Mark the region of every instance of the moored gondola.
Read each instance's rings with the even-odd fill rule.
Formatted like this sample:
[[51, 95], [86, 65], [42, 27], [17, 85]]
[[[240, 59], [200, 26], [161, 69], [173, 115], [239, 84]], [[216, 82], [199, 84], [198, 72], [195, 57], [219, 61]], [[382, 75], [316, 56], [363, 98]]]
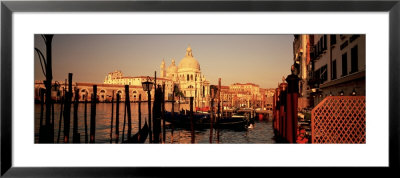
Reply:
[[148, 124], [147, 126], [147, 122], [145, 122], [145, 124], [140, 131], [139, 130], [136, 134], [121, 143], [144, 143], [146, 140], [148, 135], [149, 129]]
[[[243, 115], [234, 115], [234, 116], [227, 118], [221, 118], [217, 121], [215, 119], [213, 124], [215, 128], [226, 129], [235, 129], [233, 130], [242, 129], [246, 129], [249, 122], [249, 118]], [[174, 117], [171, 117], [173, 113], [169, 112], [168, 111], [165, 115], [165, 119], [176, 127], [184, 128], [189, 129], [191, 125], [191, 121], [190, 116], [182, 114], [176, 113], [175, 113]], [[194, 113], [193, 116], [193, 122], [196, 129], [206, 129], [210, 127], [211, 121], [211, 114], [209, 113]]]

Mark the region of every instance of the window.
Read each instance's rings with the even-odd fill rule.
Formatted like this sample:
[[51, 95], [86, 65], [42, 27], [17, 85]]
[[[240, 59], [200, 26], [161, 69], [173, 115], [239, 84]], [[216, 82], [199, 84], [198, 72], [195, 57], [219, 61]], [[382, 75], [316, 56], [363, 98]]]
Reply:
[[351, 73], [357, 72], [358, 70], [358, 48], [359, 47], [355, 46], [351, 49]]
[[342, 76], [348, 75], [347, 74], [347, 53], [344, 53], [342, 56]]
[[350, 38], [350, 42], [352, 42], [358, 38], [359, 37], [361, 36], [359, 35], [352, 35]]
[[336, 35], [330, 35], [330, 44], [332, 45], [336, 44]]
[[348, 41], [345, 41], [342, 45], [341, 43], [340, 49], [342, 50], [348, 46]]
[[332, 71], [331, 75], [332, 73], [331, 80], [333, 80], [337, 78], [337, 71], [336, 60], [333, 60], [332, 65]]
[[321, 84], [325, 82], [326, 81], [328, 77], [327, 70], [327, 65], [324, 65], [322, 68], [321, 66], [320, 73]]
[[187, 81], [189, 81], [189, 74], [187, 74]]
[[193, 73], [191, 76], [191, 81], [193, 81]]

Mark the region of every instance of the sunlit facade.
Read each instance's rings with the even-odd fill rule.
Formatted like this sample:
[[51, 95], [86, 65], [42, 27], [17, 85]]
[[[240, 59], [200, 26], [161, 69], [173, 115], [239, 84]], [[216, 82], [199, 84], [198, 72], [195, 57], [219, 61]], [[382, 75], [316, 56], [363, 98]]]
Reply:
[[190, 46], [186, 49], [186, 53], [177, 66], [176, 66], [175, 62], [175, 58], [171, 60], [171, 64], [170, 64], [167, 69], [164, 59], [161, 63], [160, 70], [160, 77], [172, 81], [172, 83], [178, 86], [180, 91], [182, 92], [185, 97], [194, 97], [194, 105], [197, 107], [202, 107], [208, 105], [210, 94], [210, 82], [206, 80], [205, 76], [202, 75], [199, 62], [194, 58], [191, 47]]

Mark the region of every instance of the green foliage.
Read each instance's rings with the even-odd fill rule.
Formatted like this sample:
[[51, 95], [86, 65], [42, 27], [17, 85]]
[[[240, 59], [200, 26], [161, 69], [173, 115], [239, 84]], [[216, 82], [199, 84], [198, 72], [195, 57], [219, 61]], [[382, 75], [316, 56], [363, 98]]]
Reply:
[[182, 91], [181, 92], [178, 85], [174, 85], [174, 95], [178, 97], [184, 97], [184, 95]]

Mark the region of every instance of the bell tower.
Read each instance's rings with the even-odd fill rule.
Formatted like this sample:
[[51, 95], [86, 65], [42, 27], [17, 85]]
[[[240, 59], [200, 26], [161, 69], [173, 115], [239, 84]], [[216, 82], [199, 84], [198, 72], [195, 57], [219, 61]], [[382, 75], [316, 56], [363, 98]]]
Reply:
[[160, 70], [161, 70], [160, 73], [160, 77], [164, 78], [165, 76], [166, 78], [166, 74], [165, 63], [164, 58], [161, 63]]

